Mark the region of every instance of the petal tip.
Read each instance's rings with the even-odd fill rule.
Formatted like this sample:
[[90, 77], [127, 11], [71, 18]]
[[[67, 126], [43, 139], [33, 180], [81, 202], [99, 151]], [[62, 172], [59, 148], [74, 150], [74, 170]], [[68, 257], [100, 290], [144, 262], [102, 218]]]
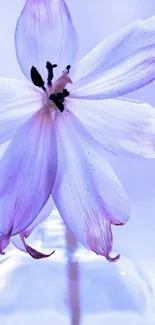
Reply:
[[105, 256], [108, 261], [111, 262], [117, 262], [120, 258], [120, 254], [118, 254], [118, 255], [114, 257], [106, 256]]
[[55, 252], [55, 250], [50, 253], [51, 254], [46, 254], [38, 251], [34, 249], [30, 246], [26, 244], [25, 248], [26, 248], [27, 253], [34, 259], [40, 259], [47, 258], [54, 254]]
[[51, 254], [46, 254], [38, 251], [29, 245], [25, 242], [24, 234], [22, 233], [21, 232], [20, 236], [23, 244], [25, 248], [27, 253], [33, 258], [36, 259], [40, 259], [47, 258], [54, 254], [55, 252], [55, 250], [50, 253]]
[[125, 223], [121, 222], [122, 223], [116, 223], [113, 225], [118, 226], [124, 226]]

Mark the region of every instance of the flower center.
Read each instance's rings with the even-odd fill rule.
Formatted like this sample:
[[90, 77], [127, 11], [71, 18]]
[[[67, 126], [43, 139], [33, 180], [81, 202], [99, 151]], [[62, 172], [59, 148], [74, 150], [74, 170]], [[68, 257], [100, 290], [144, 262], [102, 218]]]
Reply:
[[45, 107], [48, 108], [54, 109], [58, 108], [62, 113], [64, 110], [64, 105], [65, 97], [69, 96], [69, 92], [66, 88], [67, 84], [72, 82], [71, 78], [69, 76], [69, 72], [71, 67], [69, 64], [62, 73], [62, 74], [52, 85], [52, 81], [54, 77], [53, 69], [57, 67], [57, 65], [56, 64], [52, 64], [48, 62], [47, 61], [46, 66], [48, 74], [47, 81], [47, 87], [45, 87], [45, 83], [42, 77], [34, 66], [31, 69], [31, 79], [34, 85], [38, 87], [42, 88], [45, 93]]

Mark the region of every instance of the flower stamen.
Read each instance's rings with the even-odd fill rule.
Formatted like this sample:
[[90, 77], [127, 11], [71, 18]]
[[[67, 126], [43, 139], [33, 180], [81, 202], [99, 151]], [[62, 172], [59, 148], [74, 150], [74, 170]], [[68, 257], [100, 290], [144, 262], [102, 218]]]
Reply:
[[58, 99], [57, 95], [53, 94], [51, 94], [49, 98], [51, 100], [52, 100], [59, 110], [62, 112], [64, 111], [64, 106], [63, 102]]
[[59, 110], [62, 112], [64, 111], [64, 103], [63, 105], [65, 98], [65, 97], [69, 96], [69, 93], [67, 89], [64, 89], [63, 92], [57, 93], [59, 94], [54, 94], [52, 93], [49, 97], [49, 99], [53, 101]]
[[71, 66], [69, 65], [67, 65], [66, 70], [68, 71], [68, 75], [69, 74]]
[[47, 72], [48, 70], [47, 85], [47, 89], [45, 88], [44, 81], [42, 77], [38, 71], [34, 66], [32, 66], [30, 74], [31, 74], [31, 79], [34, 85], [43, 89], [43, 90], [46, 94], [45, 103], [46, 108], [49, 107], [53, 108], [54, 107], [50, 105], [49, 100], [52, 100], [56, 107], [62, 112], [64, 111], [64, 105], [65, 97], [69, 96], [70, 95], [69, 91], [65, 88], [68, 83], [72, 83], [72, 81], [69, 76], [69, 74], [71, 66], [67, 65], [61, 76], [55, 81], [54, 85], [52, 85], [52, 81], [54, 77], [53, 69], [57, 67], [57, 64], [52, 64], [48, 61], [47, 60], [46, 66]]
[[47, 83], [49, 87], [52, 86], [52, 80], [54, 76], [53, 72], [53, 68], [56, 68], [57, 66], [57, 64], [52, 64], [48, 61], [47, 60], [46, 67], [48, 71], [48, 74]]
[[32, 66], [30, 74], [31, 74], [31, 79], [34, 85], [43, 89], [43, 91], [46, 91], [46, 89], [44, 85], [45, 84], [44, 81], [38, 71], [34, 66]]

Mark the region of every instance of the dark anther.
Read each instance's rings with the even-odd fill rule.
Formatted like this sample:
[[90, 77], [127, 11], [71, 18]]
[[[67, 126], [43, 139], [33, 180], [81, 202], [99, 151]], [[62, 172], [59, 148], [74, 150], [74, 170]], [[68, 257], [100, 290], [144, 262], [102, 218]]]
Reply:
[[44, 85], [44, 82], [41, 76], [37, 70], [34, 66], [32, 66], [31, 70], [30, 74], [31, 72], [31, 79], [34, 85], [41, 88], [45, 91], [46, 91], [46, 89]]
[[47, 80], [48, 86], [51, 86], [52, 84], [52, 80], [54, 76], [53, 72], [53, 68], [56, 68], [57, 66], [57, 64], [52, 64], [48, 61], [47, 60], [46, 67], [48, 71], [48, 76]]
[[71, 66], [69, 65], [67, 65], [66, 69], [68, 72], [69, 73]]
[[64, 98], [65, 97], [66, 97], [70, 95], [69, 91], [67, 89], [63, 89]]
[[59, 100], [55, 94], [51, 94], [49, 98], [52, 100], [53, 100], [53, 101], [59, 110], [62, 112], [64, 111], [64, 107], [63, 103]]
[[65, 98], [64, 93], [57, 93], [57, 99], [61, 102], [63, 103]]

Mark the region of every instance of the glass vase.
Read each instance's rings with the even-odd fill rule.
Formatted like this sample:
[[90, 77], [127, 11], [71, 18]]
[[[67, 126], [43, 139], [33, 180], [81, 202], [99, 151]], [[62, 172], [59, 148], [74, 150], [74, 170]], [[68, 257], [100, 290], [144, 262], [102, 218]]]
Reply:
[[45, 325], [111, 325], [126, 324], [139, 325], [138, 321], [142, 321], [146, 315], [151, 315], [153, 311], [153, 297], [149, 283], [143, 275], [143, 272], [129, 259], [122, 255], [119, 261], [115, 263], [108, 263], [105, 258], [98, 256], [82, 247], [71, 233], [62, 222], [58, 215], [55, 209], [52, 216], [35, 230], [30, 239], [31, 245], [38, 249], [49, 252], [55, 249], [55, 253], [50, 258], [41, 260], [34, 260], [29, 256], [13, 248], [9, 249], [5, 256], [0, 259], [0, 324], [5, 325]]

